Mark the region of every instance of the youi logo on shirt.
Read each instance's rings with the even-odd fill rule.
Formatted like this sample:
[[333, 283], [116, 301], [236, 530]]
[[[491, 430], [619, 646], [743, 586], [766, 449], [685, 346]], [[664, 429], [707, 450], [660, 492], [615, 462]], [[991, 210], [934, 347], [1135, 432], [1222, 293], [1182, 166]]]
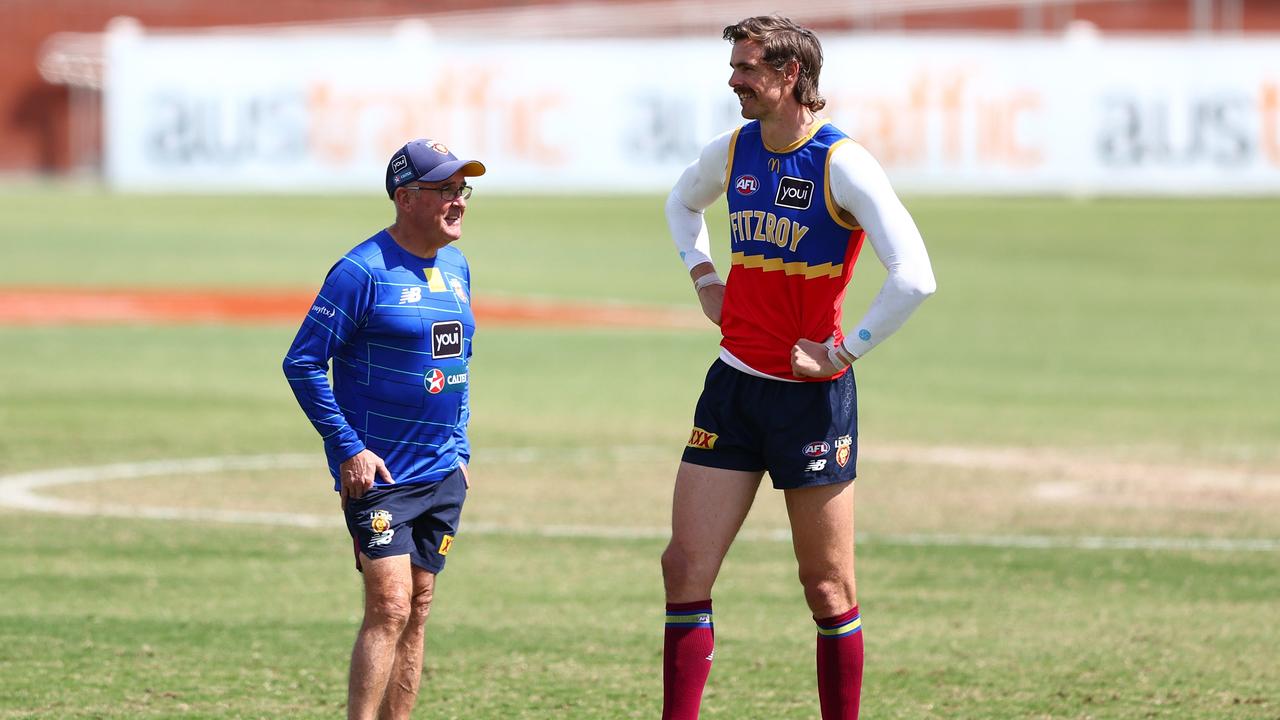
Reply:
[[436, 359], [461, 357], [463, 349], [463, 327], [461, 322], [456, 320], [433, 322], [431, 327], [432, 351], [432, 357]]
[[784, 176], [780, 180], [774, 205], [801, 210], [805, 210], [810, 207], [814, 189], [813, 181], [788, 176]]

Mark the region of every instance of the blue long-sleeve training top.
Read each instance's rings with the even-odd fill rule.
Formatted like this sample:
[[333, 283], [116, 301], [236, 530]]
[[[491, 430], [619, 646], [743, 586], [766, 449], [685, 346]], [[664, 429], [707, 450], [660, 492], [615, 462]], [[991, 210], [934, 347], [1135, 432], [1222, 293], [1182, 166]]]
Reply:
[[[475, 324], [471, 306], [469, 265], [460, 251], [447, 245], [432, 258], [421, 258], [403, 250], [384, 229], [346, 254], [331, 268], [284, 361], [283, 370], [299, 403], [323, 439], [329, 466], [337, 490], [340, 463], [367, 448], [383, 458], [396, 484], [435, 482], [444, 479], [462, 462], [469, 462], [470, 450], [466, 432], [469, 415], [469, 361]], [[327, 378], [331, 360], [333, 383]]]

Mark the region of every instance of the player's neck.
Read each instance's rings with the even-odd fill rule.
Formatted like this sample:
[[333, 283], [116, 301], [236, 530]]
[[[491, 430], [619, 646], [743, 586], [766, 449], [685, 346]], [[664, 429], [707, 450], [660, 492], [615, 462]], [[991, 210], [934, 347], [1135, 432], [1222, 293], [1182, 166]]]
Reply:
[[387, 228], [387, 232], [399, 246], [407, 252], [419, 258], [428, 259], [434, 258], [439, 250], [443, 245], [433, 244], [426, 233], [416, 232], [405, 222], [398, 220]]
[[766, 145], [771, 148], [782, 148], [787, 147], [812, 134], [814, 127], [820, 122], [811, 110], [796, 102], [785, 105], [761, 120], [761, 136]]

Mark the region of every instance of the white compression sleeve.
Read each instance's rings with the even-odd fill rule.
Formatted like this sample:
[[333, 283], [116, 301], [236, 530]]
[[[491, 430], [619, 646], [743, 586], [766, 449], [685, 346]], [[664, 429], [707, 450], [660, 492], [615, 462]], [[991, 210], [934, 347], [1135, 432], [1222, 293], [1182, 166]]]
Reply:
[[845, 142], [833, 151], [830, 168], [830, 191], [837, 204], [852, 214], [862, 227], [877, 257], [888, 271], [888, 276], [866, 313], [844, 340], [844, 348], [859, 358], [897, 330], [923, 301], [937, 289], [927, 250], [915, 223], [893, 190], [881, 166], [864, 148], [853, 142]]
[[703, 213], [724, 191], [725, 174], [727, 170], [729, 143], [733, 135], [732, 131], [715, 138], [704, 148], [698, 160], [687, 167], [671, 191], [665, 206], [665, 213], [672, 238], [687, 269], [691, 269], [699, 264], [712, 262], [710, 240]]

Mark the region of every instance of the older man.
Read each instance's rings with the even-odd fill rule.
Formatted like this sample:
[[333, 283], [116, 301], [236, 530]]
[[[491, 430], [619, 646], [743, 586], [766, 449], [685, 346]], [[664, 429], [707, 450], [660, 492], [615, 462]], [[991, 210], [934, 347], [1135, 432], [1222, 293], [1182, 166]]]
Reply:
[[[465, 179], [486, 172], [480, 161], [460, 160], [438, 141], [422, 139], [409, 142], [393, 154], [386, 171], [386, 191], [395, 208], [394, 222], [345, 254], [331, 269], [284, 360], [284, 372], [305, 414], [321, 435], [364, 583], [364, 616], [351, 657], [348, 694], [349, 719], [409, 718], [417, 696], [423, 659], [424, 629], [439, 572], [453, 543], [467, 489], [469, 394], [468, 364], [475, 327], [470, 301], [470, 278], [467, 260], [452, 244], [459, 239], [471, 190]], [[333, 360], [333, 385], [326, 376]]]

